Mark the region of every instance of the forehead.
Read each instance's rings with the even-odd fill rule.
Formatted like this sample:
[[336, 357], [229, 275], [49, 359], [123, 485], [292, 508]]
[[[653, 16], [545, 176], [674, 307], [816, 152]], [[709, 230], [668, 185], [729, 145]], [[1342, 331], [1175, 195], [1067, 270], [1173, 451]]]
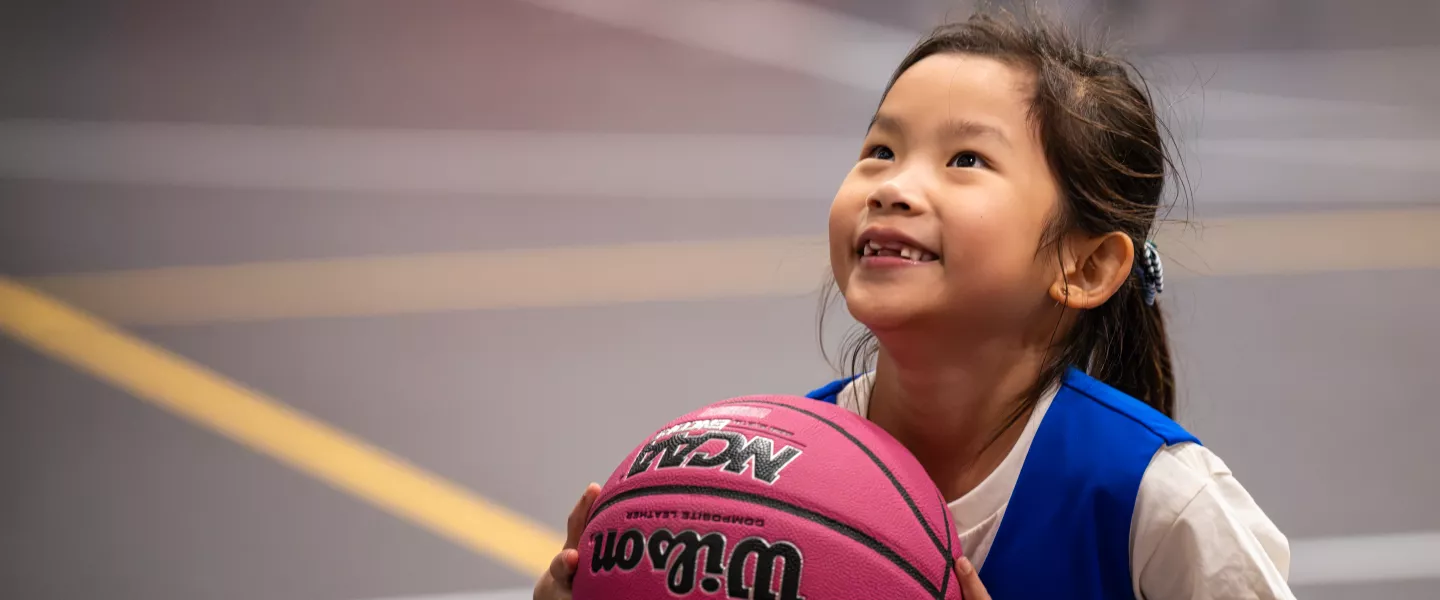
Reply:
[[993, 58], [963, 54], [936, 54], [923, 59], [902, 73], [891, 88], [880, 108], [878, 113], [902, 118], [916, 124], [961, 119], [982, 121], [1004, 129], [1012, 136], [1027, 129], [1029, 98], [1033, 77], [1026, 71]]

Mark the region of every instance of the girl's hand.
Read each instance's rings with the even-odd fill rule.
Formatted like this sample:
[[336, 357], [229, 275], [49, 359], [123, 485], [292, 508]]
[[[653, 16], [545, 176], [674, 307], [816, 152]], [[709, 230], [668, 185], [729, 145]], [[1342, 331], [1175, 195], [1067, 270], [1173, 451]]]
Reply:
[[586, 489], [570, 514], [567, 523], [567, 538], [561, 551], [553, 560], [549, 569], [536, 584], [533, 595], [533, 600], [571, 600], [571, 586], [579, 561], [578, 545], [585, 526], [589, 510], [600, 492], [600, 486], [592, 482]]
[[978, 572], [966, 557], [962, 557], [956, 560], [956, 569], [959, 576], [961, 589], [965, 600], [992, 600], [979, 577]]

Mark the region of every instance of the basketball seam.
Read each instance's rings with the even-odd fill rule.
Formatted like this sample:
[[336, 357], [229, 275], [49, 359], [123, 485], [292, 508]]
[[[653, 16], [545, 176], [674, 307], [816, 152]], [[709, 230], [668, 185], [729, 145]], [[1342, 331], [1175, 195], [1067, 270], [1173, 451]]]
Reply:
[[936, 586], [922, 573], [893, 550], [878, 540], [851, 526], [832, 518], [794, 504], [748, 492], [724, 488], [689, 485], [656, 485], [632, 489], [621, 492], [597, 505], [590, 515], [592, 521], [602, 512], [618, 502], [631, 498], [665, 494], [686, 495], [704, 495], [756, 504], [779, 510], [809, 520], [843, 535], [866, 546], [902, 569], [934, 598], [942, 598]]
[[781, 440], [790, 445], [794, 446], [798, 446], [802, 449], [807, 448], [806, 444], [801, 443], [794, 438], [794, 433], [789, 436], [781, 435], [776, 432], [760, 427], [739, 424], [731, 422], [727, 427], [739, 430], [746, 431], [771, 437]]
[[948, 505], [946, 504], [942, 493], [937, 488], [936, 492], [942, 504], [944, 517], [943, 518], [946, 528], [946, 536], [947, 550], [945, 564], [940, 592], [942, 599], [947, 594], [951, 573], [955, 566], [954, 561], [954, 551], [951, 524], [951, 516]]
[[747, 402], [781, 407], [807, 415], [829, 426], [847, 438], [867, 455], [889, 480], [911, 510], [912, 514], [925, 531], [938, 552], [942, 554], [947, 554], [945, 546], [939, 539], [921, 513], [917, 505], [886, 465], [862, 442], [837, 424], [818, 414], [800, 408], [777, 402], [754, 399], [743, 399], [732, 402], [737, 403]]

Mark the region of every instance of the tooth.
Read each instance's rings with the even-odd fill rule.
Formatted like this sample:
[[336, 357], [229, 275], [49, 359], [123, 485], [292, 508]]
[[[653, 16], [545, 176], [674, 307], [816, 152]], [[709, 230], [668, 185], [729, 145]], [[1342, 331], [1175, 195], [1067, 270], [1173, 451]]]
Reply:
[[911, 248], [907, 247], [903, 247], [900, 252], [902, 258], [909, 260], [916, 260], [919, 258], [915, 255], [915, 251]]

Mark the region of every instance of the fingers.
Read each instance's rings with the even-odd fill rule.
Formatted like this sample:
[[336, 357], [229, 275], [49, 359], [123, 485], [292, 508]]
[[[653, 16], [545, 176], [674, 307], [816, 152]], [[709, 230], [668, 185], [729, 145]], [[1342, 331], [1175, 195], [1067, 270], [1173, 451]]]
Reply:
[[579, 553], [573, 549], [565, 549], [552, 560], [549, 570], [549, 574], [560, 587], [568, 590], [578, 565]]
[[599, 495], [601, 489], [598, 484], [591, 483], [585, 490], [567, 519], [567, 537], [561, 552], [554, 557], [545, 575], [537, 582], [533, 596], [534, 600], [570, 600], [573, 577], [578, 568], [579, 558], [578, 546], [591, 507]]
[[962, 557], [956, 560], [956, 569], [959, 576], [963, 597], [967, 600], [992, 600], [980, 579], [978, 572], [968, 558]]
[[600, 492], [600, 486], [592, 482], [586, 489], [572, 511], [567, 522], [567, 536], [564, 549], [577, 549], [578, 545], [585, 526], [590, 509]]
[[547, 571], [537, 583], [532, 596], [533, 600], [571, 600], [573, 577], [578, 568], [579, 554], [576, 549], [565, 549], [554, 557]]

